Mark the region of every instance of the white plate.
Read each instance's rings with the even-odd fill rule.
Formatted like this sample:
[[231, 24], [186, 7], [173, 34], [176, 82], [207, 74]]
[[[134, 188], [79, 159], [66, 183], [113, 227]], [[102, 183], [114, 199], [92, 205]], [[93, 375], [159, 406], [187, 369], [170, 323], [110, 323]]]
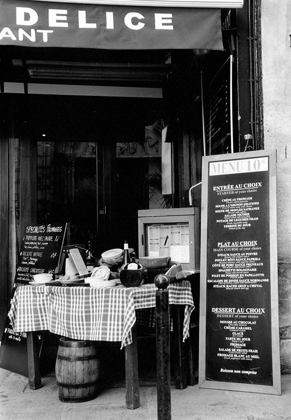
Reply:
[[99, 288], [103, 288], [112, 287], [116, 285], [116, 281], [114, 278], [113, 280], [101, 281], [87, 282], [89, 283], [91, 287]]

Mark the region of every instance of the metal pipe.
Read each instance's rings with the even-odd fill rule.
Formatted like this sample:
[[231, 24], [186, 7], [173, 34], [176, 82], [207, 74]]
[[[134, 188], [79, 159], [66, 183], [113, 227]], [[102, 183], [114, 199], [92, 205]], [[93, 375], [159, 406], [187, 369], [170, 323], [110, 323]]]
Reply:
[[193, 189], [203, 183], [201, 182], [200, 182], [196, 184], [191, 187], [190, 188], [188, 193], [189, 195], [189, 205], [192, 206], [192, 194], [191, 196], [192, 189]]

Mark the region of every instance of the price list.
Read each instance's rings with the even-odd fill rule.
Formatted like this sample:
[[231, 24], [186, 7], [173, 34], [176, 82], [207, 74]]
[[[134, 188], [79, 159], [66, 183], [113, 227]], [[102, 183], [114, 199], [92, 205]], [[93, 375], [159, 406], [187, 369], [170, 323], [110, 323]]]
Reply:
[[[45, 272], [54, 272], [59, 264], [66, 232], [67, 224], [45, 224], [41, 225], [30, 225], [26, 226], [20, 249], [19, 261], [16, 270], [15, 285], [24, 285], [29, 284], [34, 274]], [[25, 376], [28, 376], [29, 369], [27, 361], [28, 360], [27, 351], [27, 334], [15, 332], [8, 317], [7, 318], [2, 338], [0, 350], [0, 367]], [[37, 336], [38, 340], [42, 339], [43, 333]]]
[[271, 303], [270, 298], [270, 276], [269, 203], [269, 157], [257, 157], [255, 158], [214, 162], [209, 162], [208, 201], [207, 261], [206, 344], [206, 377], [210, 380], [251, 384], [272, 385]]
[[25, 283], [29, 282], [34, 274], [45, 272], [54, 272], [59, 263], [66, 230], [66, 224], [62, 225], [56, 224], [46, 224], [42, 225], [32, 225], [26, 226], [21, 246], [19, 261], [16, 272], [16, 283]]

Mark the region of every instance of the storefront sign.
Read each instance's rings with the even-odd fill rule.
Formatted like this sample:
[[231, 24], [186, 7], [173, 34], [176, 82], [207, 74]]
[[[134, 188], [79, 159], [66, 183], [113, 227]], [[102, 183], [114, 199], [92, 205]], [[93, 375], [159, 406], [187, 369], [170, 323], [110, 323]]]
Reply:
[[32, 280], [32, 276], [39, 273], [55, 271], [59, 265], [63, 245], [66, 231], [66, 225], [50, 224], [45, 225], [32, 225], [26, 226], [24, 235], [21, 246], [19, 261], [18, 266], [17, 264], [15, 283], [27, 283]]
[[[50, 2], [70, 3], [89, 4], [98, 4], [134, 6], [166, 7], [173, 7], [206, 8], [238, 8], [243, 6], [244, 0], [226, 0], [222, 1], [218, 0], [50, 0]], [[43, 2], [48, 0], [31, 0], [34, 1]]]
[[221, 19], [219, 9], [211, 9], [159, 8], [80, 4], [45, 2], [0, 0], [0, 45], [10, 45], [28, 47], [54, 47], [132, 50], [153, 49], [199, 49], [222, 50]]
[[204, 157], [203, 162], [202, 196], [201, 285], [200, 358], [199, 386], [204, 388], [239, 390], [275, 394], [281, 393], [280, 374], [278, 308], [277, 245], [276, 230], [276, 154], [261, 151]]

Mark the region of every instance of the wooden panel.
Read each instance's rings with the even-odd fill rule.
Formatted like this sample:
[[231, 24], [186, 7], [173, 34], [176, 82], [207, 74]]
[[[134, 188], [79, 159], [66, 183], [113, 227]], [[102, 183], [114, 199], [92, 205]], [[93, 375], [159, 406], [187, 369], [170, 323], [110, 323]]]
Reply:
[[125, 346], [125, 369], [126, 375], [125, 373], [126, 379], [126, 405], [128, 409], [137, 409], [140, 405], [140, 396], [138, 376], [138, 361], [137, 340], [137, 336], [136, 323], [132, 329], [132, 334], [133, 342], [129, 345]]
[[0, 306], [1, 310], [0, 317], [0, 333], [2, 336], [8, 308], [8, 279], [9, 243], [9, 222], [8, 218], [9, 212], [9, 202], [8, 173], [8, 135], [6, 122], [7, 120], [7, 105], [2, 98], [0, 109], [1, 113], [0, 138], [0, 235], [1, 241], [0, 264]]

